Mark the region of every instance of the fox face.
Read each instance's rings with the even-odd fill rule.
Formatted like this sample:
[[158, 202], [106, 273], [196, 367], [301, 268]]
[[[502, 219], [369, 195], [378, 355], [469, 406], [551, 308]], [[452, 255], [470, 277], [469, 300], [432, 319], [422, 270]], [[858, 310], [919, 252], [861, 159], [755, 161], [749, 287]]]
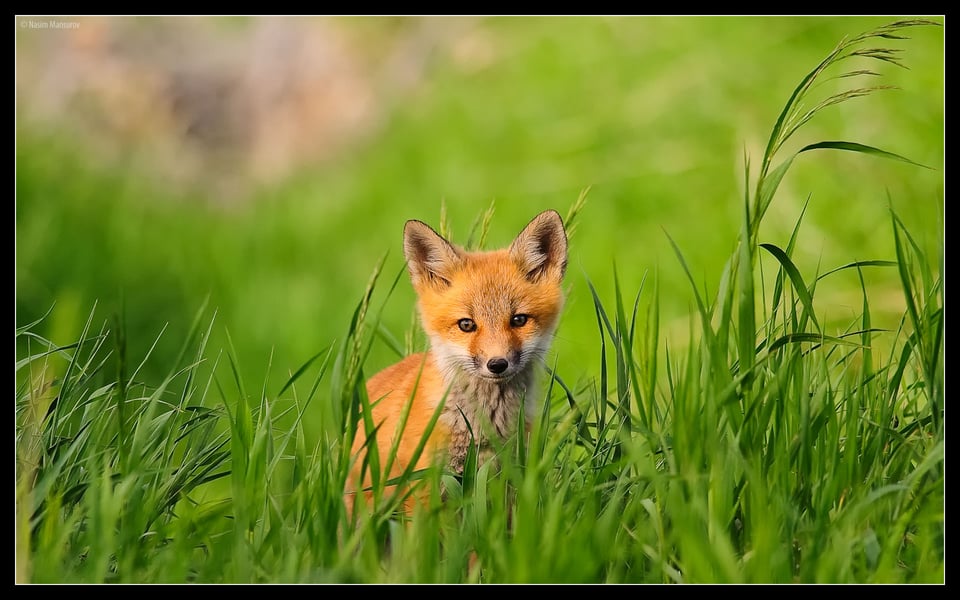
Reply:
[[450, 243], [421, 221], [408, 221], [404, 231], [404, 251], [414, 288], [417, 293], [421, 320], [440, 370], [448, 383], [459, 377], [477, 378], [499, 384], [508, 384], [519, 375], [528, 373], [532, 364], [542, 359], [548, 349], [563, 305], [562, 282], [567, 262], [567, 240], [560, 216], [554, 211], [545, 211], [532, 220], [507, 249], [485, 252], [468, 252]]

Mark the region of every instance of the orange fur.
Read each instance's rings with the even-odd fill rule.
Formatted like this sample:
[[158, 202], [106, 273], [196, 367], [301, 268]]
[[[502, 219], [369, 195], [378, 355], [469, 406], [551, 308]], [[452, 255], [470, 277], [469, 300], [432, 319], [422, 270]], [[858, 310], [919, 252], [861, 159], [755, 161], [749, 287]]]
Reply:
[[[375, 440], [382, 466], [398, 434], [399, 444], [388, 478], [397, 477], [409, 465], [433, 415], [442, 402], [441, 413], [414, 468], [421, 469], [440, 459], [454, 473], [462, 473], [467, 447], [472, 439], [480, 449], [481, 459], [489, 458], [492, 439], [504, 440], [514, 434], [520, 415], [528, 432], [534, 397], [529, 391], [538, 362], [542, 361], [553, 335], [563, 303], [561, 284], [567, 261], [567, 239], [558, 213], [548, 210], [534, 218], [507, 249], [484, 252], [469, 252], [450, 243], [422, 222], [409, 220], [404, 229], [404, 251], [418, 303], [422, 324], [431, 342], [431, 350], [410, 356], [369, 378], [367, 388], [374, 424], [380, 426]], [[356, 458], [351, 476], [351, 494], [370, 483], [369, 474], [361, 479], [362, 453], [366, 440], [361, 422], [352, 450]], [[402, 414], [413, 398], [403, 432], [397, 432]], [[404, 507], [409, 510], [417, 498], [411, 498]]]

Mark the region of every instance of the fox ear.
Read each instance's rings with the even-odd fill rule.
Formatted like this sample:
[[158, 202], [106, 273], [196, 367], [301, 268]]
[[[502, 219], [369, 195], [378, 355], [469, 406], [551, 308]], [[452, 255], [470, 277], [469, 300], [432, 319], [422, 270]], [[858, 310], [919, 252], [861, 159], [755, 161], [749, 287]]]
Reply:
[[539, 214], [524, 228], [510, 246], [509, 252], [512, 259], [524, 273], [527, 279], [532, 282], [537, 282], [547, 277], [559, 282], [564, 276], [567, 263], [567, 238], [560, 215], [555, 210], [549, 210]]
[[412, 281], [415, 287], [425, 284], [448, 286], [449, 284], [453, 272], [460, 263], [461, 257], [459, 250], [423, 222], [416, 220], [411, 220], [406, 223], [404, 230], [404, 253]]

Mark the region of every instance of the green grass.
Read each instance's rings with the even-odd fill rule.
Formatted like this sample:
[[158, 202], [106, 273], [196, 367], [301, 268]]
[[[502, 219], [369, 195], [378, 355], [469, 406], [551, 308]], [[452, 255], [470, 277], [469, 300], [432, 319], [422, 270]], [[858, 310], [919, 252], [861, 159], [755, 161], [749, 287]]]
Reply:
[[[325, 163], [304, 165], [296, 175], [266, 187], [240, 180], [248, 196], [209, 199], [209, 190], [171, 186], [165, 173], [134, 159], [150, 155], [149, 146], [110, 146], [125, 161], [108, 161], [59, 123], [17, 123], [16, 283], [18, 324], [33, 321], [57, 303], [52, 318], [40, 324], [38, 332], [54, 340], [75, 340], [95, 301], [106, 315], [121, 315], [132, 355], [142, 357], [166, 327], [142, 373], [155, 380], [165, 377], [198, 308], [207, 300], [222, 324], [211, 333], [215, 348], [225, 345], [225, 327], [251, 381], [263, 381], [271, 354], [275, 365], [269, 383], [277, 390], [290, 369], [342, 335], [356, 291], [362, 289], [373, 264], [386, 253], [385, 273], [402, 271], [401, 232], [407, 218], [437, 224], [445, 200], [453, 239], [464, 242], [475, 218], [495, 201], [488, 247], [504, 246], [537, 211], [567, 207], [589, 185], [589, 199], [571, 246], [568, 300], [556, 344], [561, 367], [573, 381], [594, 376], [578, 358], [591, 352], [595, 316], [585, 274], [606, 297], [614, 293], [611, 262], [616, 260], [621, 280], [631, 287], [655, 271], [665, 301], [661, 307], [663, 334], [677, 343], [687, 338], [688, 316], [695, 308], [665, 232], [681, 246], [698, 282], [714, 293], [740, 228], [744, 151], [755, 159], [754, 174], [777, 115], [799, 80], [842, 38], [886, 24], [887, 17], [721, 18], [498, 18], [477, 20], [466, 33], [493, 56], [482, 68], [459, 63], [451, 47], [438, 46], [422, 85], [391, 102], [378, 134]], [[862, 77], [855, 87], [882, 83], [899, 87], [822, 110], [784, 147], [785, 153], [820, 140], [850, 140], [887, 149], [936, 169], [929, 171], [894, 161], [868, 160], [849, 152], [807, 152], [793, 164], [761, 226], [762, 241], [786, 240], [810, 198], [792, 260], [805, 272], [823, 271], [858, 260], [895, 258], [892, 237], [886, 234], [888, 199], [928, 255], [936, 255], [943, 232], [944, 66], [942, 27], [911, 29], [910, 39], [884, 43], [909, 52], [909, 70], [867, 60], [849, 61], [848, 69], [873, 67], [883, 78]], [[820, 311], [831, 332], [856, 316], [860, 283], [850, 271], [820, 294]], [[866, 270], [878, 326], [893, 328], [904, 308], [893, 270]], [[400, 340], [415, 323], [413, 290], [403, 281], [384, 310], [382, 324]], [[370, 38], [365, 47], [376, 53], [384, 27], [415, 28], [417, 20], [352, 19], [339, 24]], [[399, 358], [386, 344], [371, 349], [370, 370], [383, 368]], [[815, 91], [814, 102], [846, 87], [850, 80], [823, 78]], [[236, 23], [224, 35], [243, 30]]]
[[[715, 233], [729, 241], [719, 261], [692, 250], [691, 232], [669, 229], [663, 238], [671, 254], [654, 272], [638, 273], [628, 250], [616, 254], [616, 267], [569, 269], [574, 288], [586, 291], [571, 308], [589, 312], [591, 328], [563, 326], [557, 348], [556, 373], [544, 381], [542, 411], [529, 439], [513, 440], [501, 449], [499, 469], [485, 463], [456, 480], [436, 469], [405, 475], [449, 490], [406, 520], [393, 514], [398, 500], [386, 489], [374, 507], [351, 520], [341, 503], [352, 434], [367, 412], [362, 379], [380, 366], [385, 347], [404, 347], [389, 320], [394, 306], [410, 319], [403, 272], [382, 260], [359, 300], [338, 308], [337, 331], [292, 363], [266, 358], [254, 365], [233, 344], [244, 324], [201, 307], [180, 334], [129, 340], [125, 319], [146, 319], [141, 312], [105, 321], [93, 309], [70, 345], [54, 343], [70, 325], [51, 325], [82, 302], [59, 303], [44, 320], [17, 328], [18, 578], [34, 582], [622, 582], [626, 583], [799, 582], [839, 583], [944, 582], [943, 240], [917, 236], [896, 195], [927, 170], [891, 159], [888, 149], [927, 165], [928, 157], [832, 133], [812, 140], [790, 139], [791, 123], [815, 133], [802, 115], [832, 94], [860, 88], [869, 75], [841, 79], [836, 93], [804, 84], [864, 67], [843, 53], [887, 46], [890, 36], [938, 28], [898, 25], [842, 45], [802, 82], [775, 122], [768, 144], [745, 162], [739, 199], [728, 202], [733, 220], [717, 220]], [[899, 183], [874, 201], [885, 208], [875, 255], [854, 256], [823, 243], [823, 257], [811, 262], [801, 246], [819, 199], [802, 203], [789, 227], [775, 226], [790, 173], [819, 154], [844, 156], [815, 166], [824, 174], [847, 161], [883, 163]], [[591, 212], [596, 186], [573, 218], [572, 248], [615, 233], [611, 225]], [[892, 279], [902, 302], [891, 327], [873, 306], [887, 288], [869, 284], [878, 272]], [[856, 308], [845, 322], [820, 308], [837, 288], [856, 290]], [[20, 184], [40, 159], [28, 157], [17, 175]], [[88, 179], [91, 196], [100, 179], [80, 168], [75, 177]], [[368, 274], [381, 245], [364, 251]], [[845, 107], [820, 108], [812, 124]], [[855, 100], [865, 106], [888, 101], [884, 95]], [[449, 222], [469, 224], [460, 206]], [[884, 66], [885, 55], [874, 53], [867, 63]], [[142, 285], [176, 296], [155, 280]], [[487, 216], [479, 230], [501, 229]]]

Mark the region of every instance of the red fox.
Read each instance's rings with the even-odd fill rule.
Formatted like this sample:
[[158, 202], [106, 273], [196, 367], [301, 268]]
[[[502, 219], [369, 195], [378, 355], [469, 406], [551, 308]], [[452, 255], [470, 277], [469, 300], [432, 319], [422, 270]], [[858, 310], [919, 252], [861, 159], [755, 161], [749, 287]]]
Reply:
[[[440, 459], [453, 473], [462, 474], [472, 434], [481, 462], [491, 454], [491, 439], [505, 440], [515, 433], [522, 413], [526, 431], [530, 431], [535, 399], [530, 389], [538, 366], [550, 346], [563, 304], [562, 282], [567, 264], [567, 239], [561, 216], [550, 209], [533, 218], [507, 249], [472, 253], [446, 240], [424, 222], [410, 219], [404, 227], [404, 254], [418, 301], [421, 323], [431, 342], [428, 352], [412, 355], [374, 375], [366, 384], [375, 427], [380, 426], [375, 439], [381, 463], [390, 451], [395, 435], [401, 434], [397, 454], [388, 477], [396, 477], [408, 466], [439, 403], [446, 401], [415, 467], [421, 469]], [[355, 459], [351, 485], [354, 491], [369, 484], [369, 476], [359, 481], [365, 437], [362, 420], [352, 448]], [[413, 397], [404, 431], [397, 432], [402, 412]]]

